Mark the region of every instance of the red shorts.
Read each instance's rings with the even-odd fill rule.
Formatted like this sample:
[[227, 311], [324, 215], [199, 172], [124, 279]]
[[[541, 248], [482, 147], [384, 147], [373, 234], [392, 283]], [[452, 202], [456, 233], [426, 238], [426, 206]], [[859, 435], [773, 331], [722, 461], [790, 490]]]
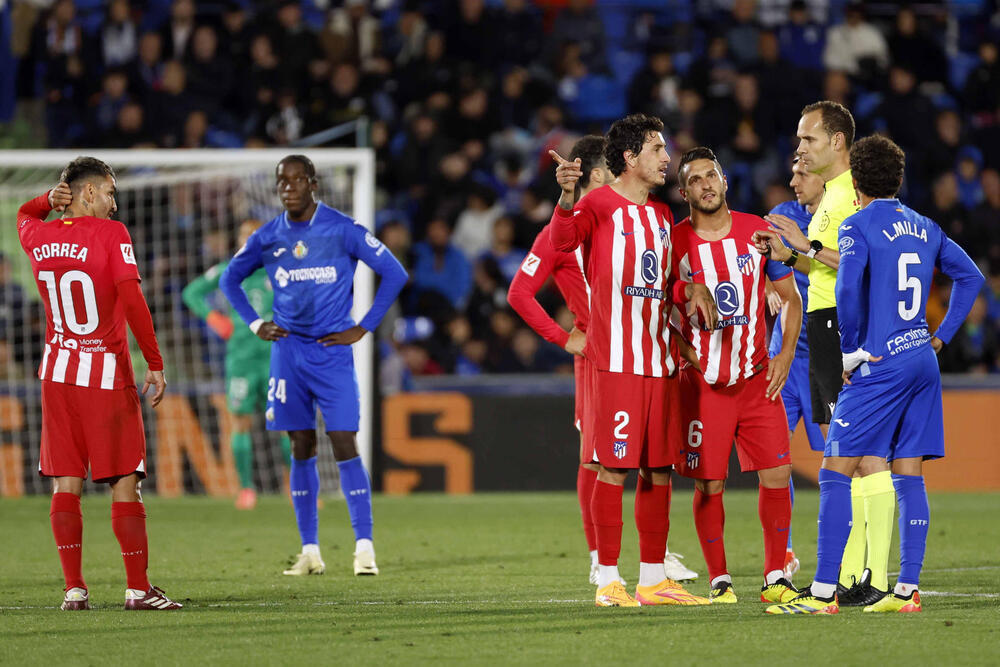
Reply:
[[588, 364], [590, 381], [587, 394], [584, 460], [597, 460], [606, 468], [669, 467], [676, 462], [680, 432], [679, 387], [677, 378], [660, 378], [601, 371], [593, 364]]
[[53, 477], [65, 476], [87, 478], [88, 466], [94, 482], [114, 481], [118, 478], [135, 473], [145, 478], [145, 437], [138, 393], [134, 387], [118, 390], [104, 390], [42, 380], [42, 424], [39, 472], [42, 476]]
[[708, 386], [700, 372], [689, 366], [680, 372], [681, 402], [683, 417], [683, 430], [677, 472], [686, 477], [709, 480], [722, 480], [727, 478], [731, 448], [735, 442], [742, 472], [754, 471], [790, 464], [788, 425], [781, 396], [772, 401], [764, 396], [769, 383], [764, 372], [760, 372], [749, 379], [727, 387]]

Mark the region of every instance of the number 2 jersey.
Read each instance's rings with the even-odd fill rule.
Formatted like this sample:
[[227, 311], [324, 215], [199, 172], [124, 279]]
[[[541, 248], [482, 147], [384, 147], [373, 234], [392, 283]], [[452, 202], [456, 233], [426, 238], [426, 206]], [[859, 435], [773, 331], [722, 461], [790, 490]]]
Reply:
[[791, 269], [781, 263], [770, 261], [756, 250], [752, 238], [755, 231], [769, 228], [761, 217], [731, 210], [732, 225], [729, 233], [723, 239], [708, 241], [699, 236], [687, 217], [673, 228], [673, 249], [678, 279], [705, 284], [713, 295], [718, 308], [719, 322], [714, 332], [704, 331], [696, 320], [687, 318], [686, 313], [677, 308], [675, 320], [684, 338], [696, 351], [705, 382], [711, 385], [730, 386], [763, 370], [768, 358], [765, 317], [765, 276], [774, 281], [790, 278]]
[[[884, 357], [878, 364], [887, 364], [896, 359], [905, 359], [911, 352], [928, 344], [932, 335], [947, 343], [962, 324], [984, 280], [982, 273], [961, 247], [948, 238], [936, 223], [900, 203], [898, 199], [878, 199], [843, 221], [839, 231], [840, 264], [836, 281], [836, 295], [842, 352], [847, 353], [863, 348], [872, 355]], [[955, 281], [947, 313], [936, 332], [927, 332], [926, 306], [935, 267]]]
[[639, 205], [623, 197], [609, 185], [587, 193], [570, 212], [557, 206], [550, 224], [552, 245], [557, 250], [570, 253], [582, 245], [584, 271], [591, 293], [585, 357], [599, 370], [653, 377], [667, 377], [675, 371], [676, 365], [671, 346], [668, 318], [671, 295], [669, 281], [671, 262], [670, 230], [673, 220], [671, 210], [651, 195], [645, 204]]
[[[86, 387], [113, 390], [135, 386], [126, 330], [126, 315], [151, 370], [162, 370], [163, 366], [148, 310], [138, 288], [140, 278], [129, 233], [121, 222], [85, 216], [43, 222], [50, 210], [46, 194], [24, 204], [18, 212], [18, 229], [21, 245], [28, 256], [45, 309], [47, 322], [46, 341], [38, 373], [39, 379]], [[126, 289], [120, 286], [127, 281], [136, 281]]]

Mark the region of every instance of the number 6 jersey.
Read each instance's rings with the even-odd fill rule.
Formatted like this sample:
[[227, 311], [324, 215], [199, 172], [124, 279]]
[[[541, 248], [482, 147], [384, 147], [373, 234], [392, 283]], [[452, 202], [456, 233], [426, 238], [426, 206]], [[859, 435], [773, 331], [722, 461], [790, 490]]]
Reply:
[[557, 206], [551, 222], [552, 245], [557, 250], [570, 253], [579, 246], [583, 247], [584, 272], [591, 289], [591, 312], [587, 332], [585, 355], [599, 370], [653, 377], [666, 377], [674, 372], [676, 365], [672, 355], [668, 318], [670, 299], [669, 279], [671, 260], [670, 230], [673, 220], [670, 209], [651, 195], [645, 204], [639, 205], [621, 196], [609, 185], [594, 190], [581, 199], [573, 210], [567, 211]]
[[[93, 388], [120, 389], [135, 385], [127, 341], [125, 308], [119, 295], [118, 285], [124, 281], [140, 279], [130, 236], [122, 222], [91, 217], [79, 217], [43, 222], [50, 210], [46, 194], [23, 205], [18, 213], [18, 229], [21, 245], [29, 258], [46, 314], [47, 324], [44, 352], [38, 373], [39, 379]], [[162, 365], [150, 321], [148, 331], [134, 331], [152, 370], [162, 370]]]

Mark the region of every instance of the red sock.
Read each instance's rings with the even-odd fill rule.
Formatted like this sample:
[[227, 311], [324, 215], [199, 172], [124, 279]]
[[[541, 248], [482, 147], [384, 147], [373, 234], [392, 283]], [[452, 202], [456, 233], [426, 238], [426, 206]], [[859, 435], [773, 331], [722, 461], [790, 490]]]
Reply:
[[722, 492], [715, 494], [705, 494], [696, 488], [693, 501], [694, 519], [696, 528], [708, 570], [710, 580], [728, 573], [723, 535], [724, 536], [725, 513]]
[[623, 487], [596, 480], [594, 489], [591, 508], [595, 528], [599, 565], [612, 566], [617, 565], [620, 553], [622, 530], [622, 505]]
[[584, 532], [589, 551], [597, 550], [597, 539], [591, 509], [591, 502], [598, 473], [581, 465], [578, 469], [577, 485], [578, 499], [580, 506]]
[[637, 483], [635, 502], [635, 517], [639, 538], [640, 563], [656, 563], [663, 562], [666, 551], [667, 536], [669, 528], [669, 516], [668, 512], [670, 485], [656, 485], [639, 475]]
[[50, 507], [50, 520], [65, 580], [65, 590], [76, 587], [87, 589], [81, 570], [82, 546], [82, 533], [83, 529], [80, 497], [72, 493], [55, 493], [52, 497]]
[[791, 519], [791, 501], [788, 487], [778, 488], [768, 488], [761, 486], [759, 490], [759, 496], [758, 509], [764, 537], [765, 575], [769, 572], [783, 569], [788, 536], [788, 532]]
[[122, 555], [126, 571], [127, 588], [146, 591], [151, 588], [147, 577], [148, 549], [145, 520], [146, 514], [142, 502], [112, 502], [112, 525], [113, 531], [121, 547]]

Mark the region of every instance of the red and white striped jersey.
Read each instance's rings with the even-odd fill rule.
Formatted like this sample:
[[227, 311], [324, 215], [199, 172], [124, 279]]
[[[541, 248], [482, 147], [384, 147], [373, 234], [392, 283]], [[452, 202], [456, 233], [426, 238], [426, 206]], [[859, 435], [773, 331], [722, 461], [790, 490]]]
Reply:
[[713, 332], [703, 331], [695, 317], [689, 320], [684, 309], [675, 308], [671, 320], [697, 354], [705, 381], [709, 384], [732, 385], [765, 369], [768, 357], [765, 317], [765, 276], [774, 281], [789, 278], [792, 270], [778, 262], [771, 262], [757, 251], [751, 239], [755, 230], [768, 228], [767, 223], [759, 216], [731, 211], [732, 224], [729, 234], [720, 240], [708, 241], [698, 236], [688, 217], [675, 226], [672, 235], [676, 277], [681, 280], [705, 284], [714, 296], [719, 312], [719, 324]]
[[21, 207], [18, 216], [18, 230], [22, 247], [28, 255], [46, 313], [47, 324], [46, 341], [38, 374], [39, 379], [101, 389], [119, 389], [135, 385], [126, 332], [126, 318], [117, 294], [117, 283], [126, 280], [140, 280], [130, 236], [124, 225], [117, 221], [88, 217], [81, 217], [43, 222], [50, 209], [42, 196]]
[[570, 253], [564, 253], [553, 249], [551, 241], [551, 225], [546, 225], [538, 234], [529, 253], [523, 261], [508, 290], [508, 301], [532, 329], [546, 340], [561, 347], [565, 346], [569, 336], [545, 311], [534, 297], [549, 277], [553, 278], [569, 309], [575, 317], [574, 326], [583, 333], [587, 331], [590, 307], [590, 291], [584, 275], [583, 256], [581, 247]]
[[571, 212], [557, 206], [551, 222], [552, 247], [568, 253], [582, 245], [585, 275], [591, 290], [591, 309], [584, 354], [600, 370], [663, 378], [677, 369], [671, 346], [669, 326], [671, 249], [670, 230], [673, 220], [671, 210], [652, 196], [641, 206], [621, 196], [609, 185], [594, 190], [581, 199]]

